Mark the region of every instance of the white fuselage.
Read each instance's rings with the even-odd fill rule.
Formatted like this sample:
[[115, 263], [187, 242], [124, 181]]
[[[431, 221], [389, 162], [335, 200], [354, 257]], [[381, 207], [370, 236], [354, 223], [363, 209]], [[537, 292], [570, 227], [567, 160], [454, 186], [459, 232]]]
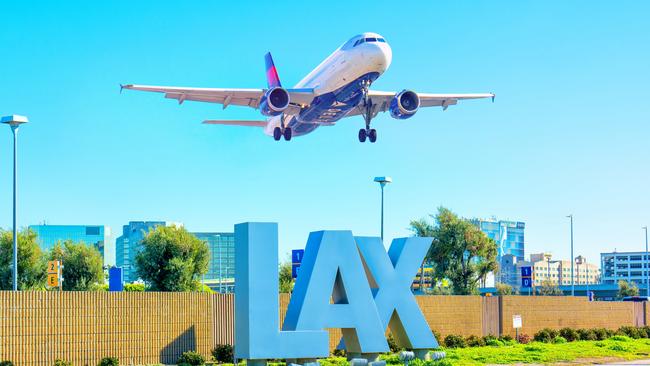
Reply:
[[[315, 100], [320, 96], [338, 96], [337, 92], [350, 93], [362, 89], [354, 84], [366, 75], [372, 75], [371, 83], [388, 68], [391, 62], [392, 54], [390, 47], [387, 42], [368, 42], [353, 46], [354, 37], [336, 50], [311, 72], [295, 85], [295, 88], [304, 88], [313, 89], [316, 96]], [[351, 105], [339, 105], [342, 103], [334, 102], [331, 106], [325, 107], [321, 110], [315, 110], [310, 115], [308, 121], [298, 116], [285, 117], [285, 123], [292, 124], [312, 125], [312, 129], [303, 133], [308, 133], [319, 125], [332, 125], [345, 115], [336, 114], [337, 110], [347, 113]], [[280, 116], [269, 117], [269, 122], [265, 129], [266, 135], [272, 135], [274, 128], [281, 125]], [[374, 34], [365, 34], [366, 37], [370, 36], [381, 37]], [[300, 136], [300, 130], [293, 132]]]

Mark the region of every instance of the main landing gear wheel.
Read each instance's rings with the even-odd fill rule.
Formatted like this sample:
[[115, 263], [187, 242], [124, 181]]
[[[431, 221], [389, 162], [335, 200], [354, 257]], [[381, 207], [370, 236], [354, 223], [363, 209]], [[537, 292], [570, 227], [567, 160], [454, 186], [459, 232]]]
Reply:
[[283, 132], [283, 134], [285, 141], [290, 141], [292, 137], [292, 129], [290, 127], [286, 127]]
[[359, 141], [363, 143], [364, 142], [365, 142], [367, 137], [366, 130], [364, 129], [360, 129], [358, 135]]
[[283, 134], [281, 128], [279, 127], [275, 127], [273, 133], [273, 137], [275, 141], [279, 141], [282, 137]]
[[368, 134], [369, 141], [372, 143], [375, 143], [377, 139], [377, 131], [374, 129], [370, 129], [369, 133]]

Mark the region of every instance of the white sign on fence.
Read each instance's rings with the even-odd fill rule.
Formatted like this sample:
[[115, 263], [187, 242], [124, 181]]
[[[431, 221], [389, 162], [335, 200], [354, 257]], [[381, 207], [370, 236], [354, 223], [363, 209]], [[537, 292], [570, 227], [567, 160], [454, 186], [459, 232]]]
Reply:
[[522, 328], [522, 320], [521, 315], [513, 315], [513, 328], [515, 329]]

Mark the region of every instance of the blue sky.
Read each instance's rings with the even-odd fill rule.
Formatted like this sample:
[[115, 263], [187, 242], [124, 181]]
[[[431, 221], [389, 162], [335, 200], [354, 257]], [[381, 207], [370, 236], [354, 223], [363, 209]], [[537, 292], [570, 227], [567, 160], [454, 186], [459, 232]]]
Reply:
[[[466, 217], [495, 217], [526, 221], [526, 253], [545, 250], [566, 258], [569, 254], [569, 213], [574, 213], [576, 254], [585, 254], [593, 264], [601, 251], [641, 249], [643, 245], [642, 225], [650, 225], [648, 181], [650, 122], [649, 2], [563, 1], [529, 2], [422, 2], [410, 7], [386, 0], [359, 5], [346, 1], [308, 2], [126, 1], [104, 2], [1, 2], [2, 22], [0, 29], [0, 114], [26, 114], [32, 122], [20, 130], [20, 227], [44, 221], [51, 224], [107, 224], [118, 235], [126, 221], [163, 219], [183, 222], [191, 231], [228, 230], [241, 221], [279, 221], [281, 253], [303, 246], [310, 231], [322, 229], [350, 229], [360, 235], [379, 234], [379, 189], [371, 178], [389, 174], [395, 181], [386, 191], [386, 238], [408, 235], [409, 220], [425, 216], [443, 205]], [[260, 118], [256, 110], [188, 102], [181, 106], [156, 94], [119, 91], [118, 83], [213, 87], [265, 87], [263, 53], [272, 51], [282, 83], [292, 86], [345, 40], [365, 30], [382, 34], [394, 50], [390, 69], [372, 86], [376, 89], [433, 92], [496, 92], [496, 102], [472, 101], [448, 108], [421, 110], [410, 120], [395, 120], [384, 114], [373, 122], [380, 135], [377, 144], [359, 144], [355, 135], [364, 122], [357, 116], [288, 143], [277, 143], [257, 129], [200, 125], [203, 119]], [[11, 135], [8, 128], [0, 136], [0, 227], [11, 226]]]

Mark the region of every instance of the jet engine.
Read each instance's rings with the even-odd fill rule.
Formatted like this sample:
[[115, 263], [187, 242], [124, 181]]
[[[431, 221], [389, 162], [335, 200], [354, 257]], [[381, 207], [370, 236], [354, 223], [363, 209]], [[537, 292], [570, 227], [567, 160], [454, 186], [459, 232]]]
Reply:
[[290, 96], [287, 90], [281, 87], [275, 87], [268, 90], [263, 97], [260, 102], [260, 107], [261, 113], [267, 116], [275, 116], [279, 115], [289, 106], [290, 100]]
[[406, 119], [412, 117], [417, 111], [420, 105], [420, 100], [418, 96], [415, 92], [408, 90], [404, 90], [393, 98], [390, 104], [389, 110], [392, 117], [398, 119]]

